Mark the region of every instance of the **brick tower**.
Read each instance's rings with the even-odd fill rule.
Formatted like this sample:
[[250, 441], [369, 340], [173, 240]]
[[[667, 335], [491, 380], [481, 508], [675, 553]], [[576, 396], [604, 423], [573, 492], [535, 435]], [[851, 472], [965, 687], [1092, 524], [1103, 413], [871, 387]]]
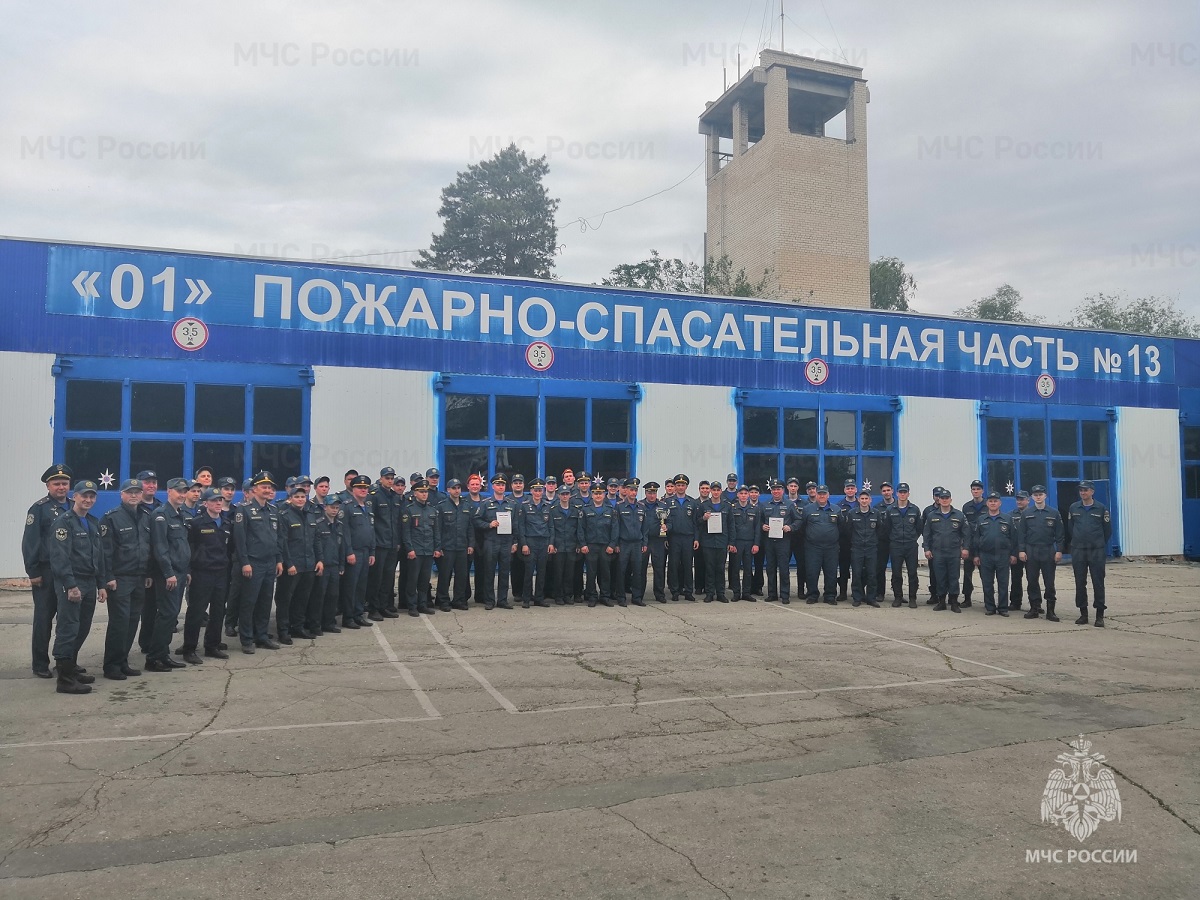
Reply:
[[[866, 111], [869, 95], [861, 68], [764, 49], [757, 65], [706, 107], [698, 128], [706, 137], [707, 219], [706, 253], [709, 258], [730, 257], [735, 271], [743, 267], [751, 280], [758, 280], [766, 269], [772, 297], [815, 305], [866, 308], [870, 303], [868, 229]], [[826, 125], [845, 112], [845, 138], [826, 136]]]

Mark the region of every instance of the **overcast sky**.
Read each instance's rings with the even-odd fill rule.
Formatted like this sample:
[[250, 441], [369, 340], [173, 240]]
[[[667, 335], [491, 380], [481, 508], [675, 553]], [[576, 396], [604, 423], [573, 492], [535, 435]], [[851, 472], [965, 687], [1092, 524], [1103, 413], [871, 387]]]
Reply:
[[[764, 45], [779, 48], [779, 0], [649, 0], [438, 2], [72, 2], [34, 3], [0, 2], [0, 233], [15, 236], [279, 256], [302, 259], [369, 254], [346, 260], [404, 266], [438, 229], [439, 192], [465, 166], [490, 156], [510, 139], [549, 161], [548, 189], [560, 200], [557, 278], [590, 283], [656, 249], [666, 256], [700, 261], [706, 215], [698, 114], [735, 76], [739, 49], [744, 72]], [[1008, 282], [1023, 293], [1028, 309], [1059, 321], [1085, 296], [1099, 291], [1173, 297], [1193, 316], [1200, 307], [1200, 6], [1192, 0], [1133, 2], [785, 2], [784, 49], [860, 65], [869, 84], [870, 257], [898, 256], [917, 280], [917, 308], [943, 314]], [[624, 210], [602, 213], [671, 188]]]

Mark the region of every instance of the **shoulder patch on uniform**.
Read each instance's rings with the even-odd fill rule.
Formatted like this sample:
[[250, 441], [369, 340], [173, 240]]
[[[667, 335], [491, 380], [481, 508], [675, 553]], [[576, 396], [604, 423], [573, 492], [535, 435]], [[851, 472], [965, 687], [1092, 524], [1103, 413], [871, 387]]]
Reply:
[[1106, 522], [1110, 522], [1110, 514], [1106, 511], [1103, 516], [1103, 520]]
[[63, 542], [67, 540], [68, 536], [68, 532], [66, 528], [59, 528], [55, 530], [55, 536], [58, 541]]
[[108, 529], [107, 524], [101, 523], [99, 527], [99, 532], [101, 536], [107, 535]]
[[239, 523], [243, 521], [243, 512], [238, 512], [235, 516], [235, 522]]
[[31, 513], [27, 515], [26, 521], [26, 525], [32, 525], [35, 519], [34, 515]]

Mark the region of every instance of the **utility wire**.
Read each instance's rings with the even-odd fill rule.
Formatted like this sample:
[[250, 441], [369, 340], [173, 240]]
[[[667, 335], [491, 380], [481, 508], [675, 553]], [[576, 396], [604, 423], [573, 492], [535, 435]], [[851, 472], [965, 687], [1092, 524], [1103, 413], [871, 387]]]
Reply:
[[[603, 224], [605, 217], [610, 214], [636, 205], [675, 189], [694, 176], [704, 165], [706, 161], [702, 160], [689, 174], [674, 184], [649, 195], [622, 205], [599, 214], [588, 217], [581, 217], [568, 222], [559, 227], [564, 229], [577, 223], [580, 225], [580, 231], [598, 230]], [[599, 222], [593, 226], [589, 220], [599, 218]]]

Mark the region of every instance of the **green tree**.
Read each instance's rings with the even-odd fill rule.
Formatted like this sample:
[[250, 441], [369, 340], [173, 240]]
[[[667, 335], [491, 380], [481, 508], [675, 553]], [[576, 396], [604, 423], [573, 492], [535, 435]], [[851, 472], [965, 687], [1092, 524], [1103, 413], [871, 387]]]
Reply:
[[701, 293], [725, 296], [758, 298], [769, 297], [769, 272], [764, 271], [762, 278], [752, 282], [744, 268], [734, 271], [732, 260], [726, 255], [716, 258], [710, 258], [703, 268], [693, 262], [684, 262], [678, 258], [664, 258], [655, 250], [651, 250], [651, 257], [637, 263], [617, 265], [603, 281], [601, 285], [639, 288], [673, 293]]
[[637, 263], [619, 265], [613, 268], [608, 277], [602, 279], [601, 285], [639, 288], [656, 291], [680, 293], [699, 293], [703, 290], [704, 273], [696, 262], [684, 262], [678, 258], [667, 259], [661, 256], [657, 250], [652, 249], [650, 258]]
[[870, 304], [872, 309], [906, 311], [910, 310], [910, 301], [916, 292], [916, 282], [912, 275], [904, 271], [904, 263], [896, 257], [881, 257], [870, 264]]
[[442, 191], [439, 215], [443, 221], [443, 231], [433, 236], [430, 249], [419, 254], [415, 267], [456, 272], [548, 278], [552, 277], [557, 246], [557, 229], [553, 221], [560, 201], [549, 196], [542, 182], [549, 170], [544, 156], [532, 160], [512, 143], [490, 159], [471, 166]]
[[1128, 296], [1099, 293], [1094, 296], [1086, 296], [1083, 302], [1072, 311], [1072, 318], [1064, 324], [1076, 327], [1175, 337], [1200, 337], [1200, 322], [1181, 311], [1173, 299], [1151, 296], [1129, 300]]
[[1020, 292], [1005, 282], [993, 294], [973, 301], [966, 306], [954, 311], [954, 315], [968, 319], [1037, 324], [1043, 321], [1041, 317], [1029, 314], [1020, 309], [1022, 298]]

